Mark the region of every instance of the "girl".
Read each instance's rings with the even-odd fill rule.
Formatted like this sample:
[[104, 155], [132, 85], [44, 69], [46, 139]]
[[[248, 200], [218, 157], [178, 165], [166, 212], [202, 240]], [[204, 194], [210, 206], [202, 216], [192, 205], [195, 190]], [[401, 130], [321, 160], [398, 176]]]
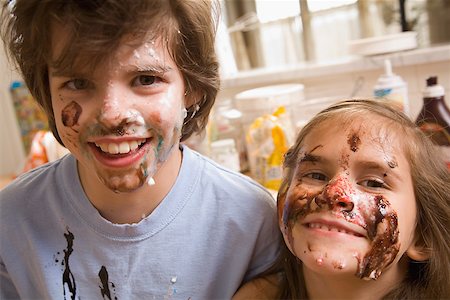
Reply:
[[[357, 299], [441, 299], [450, 297], [450, 175], [438, 152], [424, 134], [405, 116], [384, 103], [370, 100], [348, 100], [333, 105], [316, 115], [301, 131], [294, 146], [286, 153], [284, 165], [285, 176], [278, 195], [278, 211], [279, 225], [284, 238], [283, 250], [276, 264], [259, 278], [247, 284], [235, 295], [235, 299], [261, 298], [272, 299], [326, 298]], [[277, 275], [265, 276], [280, 271]]]

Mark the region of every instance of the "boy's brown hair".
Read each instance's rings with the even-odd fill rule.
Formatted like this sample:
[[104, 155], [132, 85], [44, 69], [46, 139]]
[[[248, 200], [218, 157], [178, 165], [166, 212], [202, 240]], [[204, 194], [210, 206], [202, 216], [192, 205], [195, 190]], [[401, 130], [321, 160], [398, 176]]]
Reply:
[[[82, 0], [17, 0], [4, 4], [2, 13], [1, 35], [9, 54], [15, 61], [32, 95], [43, 108], [49, 120], [49, 125], [57, 140], [62, 143], [56, 128], [52, 106], [47, 67], [51, 64], [60, 69], [71, 69], [76, 64], [91, 68], [108, 59], [125, 37], [131, 37], [137, 41], [147, 38], [162, 37], [164, 45], [182, 73], [186, 88], [186, 96], [189, 101], [188, 113], [182, 131], [181, 141], [185, 140], [195, 132], [201, 131], [205, 127], [219, 88], [218, 61], [215, 53], [214, 44], [218, 13], [218, 4], [209, 0]], [[54, 62], [51, 57], [52, 26], [65, 26], [70, 30], [71, 36], [70, 42]]]
[[[295, 143], [285, 155], [284, 168], [286, 172], [278, 196], [278, 200], [284, 197], [294, 174], [303, 141], [308, 134], [323, 123], [332, 120], [337, 120], [342, 124], [348, 124], [357, 119], [373, 116], [380, 116], [386, 119], [385, 123], [379, 126], [384, 127], [388, 126], [402, 142], [403, 150], [407, 159], [410, 163], [410, 167], [417, 207], [416, 236], [426, 250], [430, 252], [430, 257], [427, 261], [419, 262], [409, 260], [408, 272], [402, 283], [385, 295], [382, 299], [442, 299], [450, 297], [450, 287], [449, 282], [450, 272], [450, 173], [440, 153], [432, 143], [409, 118], [384, 102], [372, 100], [347, 100], [335, 104], [317, 114], [300, 132]], [[283, 270], [280, 291], [280, 299], [304, 299], [308, 298], [301, 265], [296, 257], [291, 253], [283, 242], [283, 249], [277, 262], [271, 271]]]

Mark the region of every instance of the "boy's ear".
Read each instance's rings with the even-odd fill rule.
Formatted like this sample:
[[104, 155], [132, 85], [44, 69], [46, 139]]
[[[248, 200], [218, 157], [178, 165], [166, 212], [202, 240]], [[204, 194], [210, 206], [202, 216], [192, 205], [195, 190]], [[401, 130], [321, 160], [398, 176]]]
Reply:
[[425, 245], [425, 243], [423, 240], [422, 236], [419, 235], [419, 237], [416, 237], [407, 250], [406, 253], [409, 258], [416, 261], [424, 261], [429, 259], [431, 255], [431, 249]]
[[194, 91], [186, 91], [186, 92], [184, 97], [185, 107], [188, 108], [201, 101], [202, 95], [200, 91], [196, 90]]

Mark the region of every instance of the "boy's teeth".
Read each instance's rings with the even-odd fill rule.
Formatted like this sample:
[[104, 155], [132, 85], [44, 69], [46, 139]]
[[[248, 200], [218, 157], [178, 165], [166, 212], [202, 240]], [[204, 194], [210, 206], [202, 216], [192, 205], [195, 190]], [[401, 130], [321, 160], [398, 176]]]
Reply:
[[145, 143], [145, 139], [137, 141], [135, 140], [127, 142], [121, 142], [120, 144], [114, 143], [104, 143], [98, 144], [96, 143], [94, 144], [98, 147], [104, 152], [112, 154], [120, 154], [118, 153], [124, 154], [137, 149], [144, 141]]

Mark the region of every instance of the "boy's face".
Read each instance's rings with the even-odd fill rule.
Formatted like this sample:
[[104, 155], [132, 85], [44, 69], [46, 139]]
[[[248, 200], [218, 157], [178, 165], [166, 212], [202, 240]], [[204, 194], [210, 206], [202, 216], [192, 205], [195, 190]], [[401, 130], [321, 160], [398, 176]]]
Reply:
[[397, 262], [413, 243], [416, 218], [416, 205], [409, 163], [402, 150], [397, 133], [389, 132], [384, 125], [387, 121], [379, 117], [373, 117], [372, 121], [355, 120], [347, 127], [332, 120], [326, 121], [313, 129], [306, 137], [303, 142], [294, 175], [285, 194], [280, 194], [278, 201], [278, 210], [280, 225], [285, 241], [292, 253], [302, 261], [305, 274], [310, 273], [348, 276], [369, 279], [377, 279], [382, 273], [398, 274]]
[[[84, 177], [97, 176], [110, 190], [124, 192], [132, 191], [140, 187], [155, 174], [163, 162], [178, 149], [184, 115], [184, 82], [179, 69], [158, 39], [137, 44], [124, 41], [113, 54], [112, 59], [100, 64], [92, 73], [76, 66], [70, 72], [62, 72], [49, 66], [49, 78], [53, 109], [58, 132], [65, 145], [78, 160], [81, 174], [86, 174]], [[56, 58], [67, 41], [66, 31], [55, 27], [52, 57]]]

